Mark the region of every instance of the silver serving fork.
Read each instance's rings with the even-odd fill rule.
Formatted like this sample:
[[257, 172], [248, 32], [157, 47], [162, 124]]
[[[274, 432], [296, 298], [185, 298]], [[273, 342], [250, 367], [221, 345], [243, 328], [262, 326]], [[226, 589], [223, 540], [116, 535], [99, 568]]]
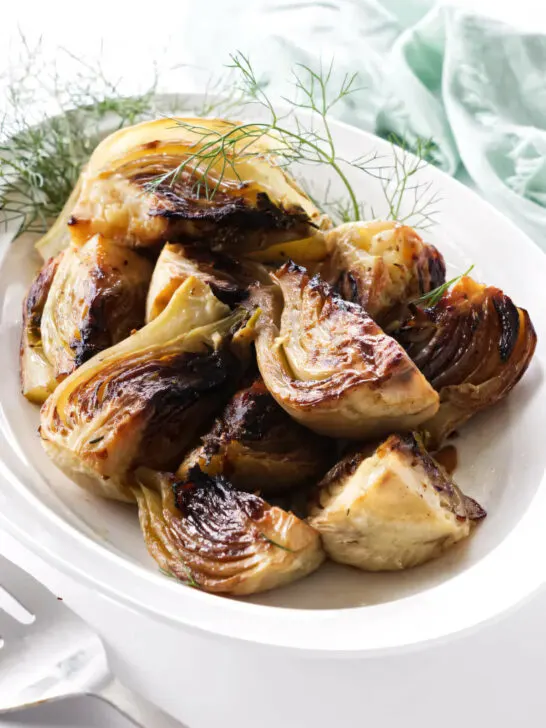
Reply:
[[0, 555], [0, 607], [0, 723], [3, 716], [32, 707], [40, 703], [78, 696], [91, 696], [108, 703], [140, 728], [184, 728], [181, 724], [122, 686], [109, 671], [105, 652], [100, 639], [88, 626], [57, 598], [31, 576]]

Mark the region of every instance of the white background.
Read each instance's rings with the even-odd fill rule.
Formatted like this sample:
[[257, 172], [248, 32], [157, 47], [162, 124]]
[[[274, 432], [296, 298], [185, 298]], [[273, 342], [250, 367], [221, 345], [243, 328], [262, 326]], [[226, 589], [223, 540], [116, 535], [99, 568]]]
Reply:
[[[169, 46], [172, 42], [177, 49], [178, 63], [184, 63], [184, 36], [192, 30], [185, 23], [191, 4], [195, 7], [195, 0], [160, 0], [154, 3], [141, 0], [94, 0], [90, 2], [69, 2], [65, 0], [2, 0], [0, 30], [0, 68], [5, 66], [13, 47], [10, 42], [19, 27], [30, 37], [44, 36], [47, 40], [87, 55], [97, 51], [101, 39], [116, 45], [119, 64], [123, 66], [124, 58], [130, 57], [133, 66], [137, 58], [144, 67], [149, 64], [148, 50]], [[532, 32], [546, 32], [546, 3], [542, 0], [454, 0], [450, 3], [493, 16]], [[220, 9], [223, 0], [207, 0], [202, 5], [213, 23], [215, 6]], [[225, 30], [237, 39], [236, 17], [231, 26]], [[241, 0], [241, 12], [244, 13], [246, 0]], [[138, 64], [132, 68], [134, 73], [138, 72]]]

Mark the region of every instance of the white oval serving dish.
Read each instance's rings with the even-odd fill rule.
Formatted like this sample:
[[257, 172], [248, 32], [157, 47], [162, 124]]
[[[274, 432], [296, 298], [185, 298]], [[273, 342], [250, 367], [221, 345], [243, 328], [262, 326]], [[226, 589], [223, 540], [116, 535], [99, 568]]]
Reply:
[[[448, 262], [448, 273], [455, 274], [474, 264], [473, 277], [502, 288], [518, 305], [528, 309], [538, 334], [538, 349], [526, 376], [504, 402], [475, 418], [456, 441], [460, 464], [454, 476], [462, 489], [485, 506], [489, 515], [470, 540], [431, 564], [399, 574], [366, 574], [331, 563], [298, 584], [246, 600], [219, 598], [182, 585], [161, 575], [144, 548], [134, 507], [97, 500], [74, 485], [47, 459], [38, 440], [38, 410], [23, 399], [19, 391], [18, 356], [22, 299], [39, 262], [30, 240], [11, 241], [9, 229], [0, 235], [0, 295], [1, 299], [0, 398], [0, 524], [67, 578], [85, 587], [90, 600], [78, 608], [106, 637], [119, 663], [139, 661], [135, 680], [142, 691], [197, 728], [225, 715], [227, 700], [247, 700], [252, 674], [274, 681], [275, 671], [289, 674], [293, 660], [313, 659], [313, 688], [309, 681], [293, 687], [284, 684], [281, 692], [297, 714], [296, 688], [302, 699], [301, 715], [314, 716], [309, 725], [326, 726], [333, 716], [327, 706], [305, 707], [305, 695], [332, 674], [332, 659], [349, 657], [361, 662], [391, 654], [401, 655], [413, 645], [423, 646], [487, 622], [525, 599], [546, 581], [546, 455], [543, 432], [546, 403], [545, 365], [546, 361], [546, 257], [521, 231], [474, 193], [431, 166], [419, 171], [419, 181], [430, 182], [443, 198], [437, 226], [425, 236], [439, 247]], [[362, 131], [334, 123], [335, 140], [343, 156], [352, 157], [374, 150], [390, 158], [390, 144]], [[381, 217], [386, 203], [378, 181], [353, 171], [351, 178], [357, 192]], [[283, 717], [284, 725], [307, 725], [287, 719], [282, 704], [257, 723], [251, 715], [239, 717], [238, 726], [273, 726]], [[313, 182], [315, 194], [328, 185], [328, 170], [312, 167], [301, 170]], [[176, 654], [183, 665], [185, 703], [179, 707], [175, 694]], [[210, 705], [196, 698], [205, 669], [211, 686]], [[135, 634], [136, 624], [149, 625], [149, 640]], [[260, 656], [255, 670], [249, 670], [249, 655]], [[190, 650], [195, 670], [189, 669], [184, 657]], [[226, 644], [231, 646], [233, 661], [226, 659]], [[251, 702], [261, 696], [257, 685]]]

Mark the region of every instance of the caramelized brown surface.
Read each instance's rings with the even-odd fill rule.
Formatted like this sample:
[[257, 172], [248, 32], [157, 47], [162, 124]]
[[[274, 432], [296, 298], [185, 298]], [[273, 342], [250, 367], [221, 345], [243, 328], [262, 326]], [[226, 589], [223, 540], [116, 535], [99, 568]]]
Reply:
[[[176, 242], [191, 239], [205, 239], [211, 247], [257, 249], [286, 240], [293, 240], [311, 235], [320, 214], [292, 177], [276, 164], [270, 151], [276, 141], [266, 135], [256, 135], [251, 143], [240, 131], [237, 123], [216, 119], [159, 119], [120, 130], [103, 141], [94, 152], [83, 176], [81, 190], [69, 221], [72, 239], [80, 243], [99, 232], [133, 246], [149, 246], [167, 241]], [[222, 145], [222, 139], [229, 139], [240, 143]]]
[[258, 364], [266, 385], [279, 404], [294, 418], [317, 432], [335, 437], [365, 438], [398, 429], [408, 429], [432, 415], [437, 410], [437, 395], [394, 339], [386, 335], [360, 306], [343, 300], [318, 275], [311, 278], [304, 269], [289, 262], [276, 272], [279, 287], [258, 289], [254, 296], [262, 311], [256, 345]]
[[[304, 237], [308, 230], [309, 220], [303, 209], [296, 207], [286, 209], [281, 205], [275, 205], [266, 193], [258, 190], [255, 185], [247, 183], [226, 184], [212, 195], [207, 196], [207, 191], [204, 184], [199, 185], [196, 176], [190, 172], [183, 172], [171, 182], [154, 186], [154, 202], [148, 214], [169, 220], [193, 224], [192, 231], [209, 232], [221, 227], [232, 227], [235, 235], [254, 230], [275, 230], [298, 231], [297, 237]], [[133, 175], [130, 179], [144, 190], [159, 176], [169, 169], [168, 159], [161, 155], [155, 164], [153, 158], [148, 158], [146, 172]], [[180, 163], [180, 158], [175, 158], [171, 168]]]
[[32, 282], [27, 294], [23, 303], [23, 332], [28, 338], [28, 343], [30, 346], [41, 344], [41, 325], [42, 317], [47, 298], [62, 256], [60, 253], [57, 257], [49, 259], [41, 268]]
[[284, 491], [314, 482], [323, 475], [331, 459], [334, 443], [313, 433], [292, 420], [270, 395], [262, 379], [258, 378], [249, 386], [239, 391], [230, 401], [210, 432], [203, 437], [201, 446], [188, 455], [177, 473], [183, 477], [193, 465], [198, 464], [201, 469], [212, 475], [226, 475], [236, 487], [246, 490], [258, 489], [266, 493]]
[[404, 303], [440, 286], [445, 280], [445, 263], [442, 255], [433, 245], [425, 243], [413, 228], [392, 222], [373, 221], [368, 223], [360, 222], [344, 224], [326, 233], [327, 244], [333, 248], [330, 258], [323, 270], [324, 277], [335, 286], [345, 300], [360, 304], [372, 318], [383, 326], [397, 317]]
[[269, 280], [266, 269], [260, 264], [219, 252], [214, 252], [205, 244], [186, 244], [168, 243], [163, 247], [156, 264], [148, 293], [146, 321], [154, 320], [168, 304], [174, 292], [189, 276], [193, 276], [209, 285], [215, 296], [221, 301], [232, 307], [247, 298], [249, 286], [259, 280]]
[[509, 392], [523, 375], [533, 355], [536, 344], [536, 334], [527, 312], [516, 307], [510, 298], [497, 288], [479, 284], [465, 276], [432, 308], [414, 307], [411, 315], [393, 334], [441, 397], [440, 411], [424, 428], [430, 431], [432, 445], [438, 446], [444, 438], [476, 412], [495, 403]]
[[131, 470], [140, 464], [161, 468], [175, 468], [188, 447], [198, 435], [200, 429], [235, 389], [244, 370], [249, 342], [242, 339], [248, 317], [246, 310], [232, 312], [215, 298], [206, 285], [191, 277], [179, 288], [168, 307], [159, 317], [122, 342], [86, 362], [62, 382], [42, 408], [40, 432], [44, 446], [59, 466], [72, 474], [82, 472], [90, 477], [92, 490], [112, 498], [133, 499], [127, 484]]
[[[140, 524], [149, 552], [165, 572], [194, 587], [221, 594], [246, 595], [277, 587], [312, 573], [326, 557], [370, 571], [410, 568], [435, 557], [471, 534], [473, 523], [486, 515], [483, 507], [462, 493], [450, 477], [457, 455], [452, 445], [431, 456], [424, 444], [435, 447], [474, 413], [504, 397], [524, 373], [535, 350], [536, 335], [528, 315], [500, 290], [463, 278], [430, 309], [421, 300], [446, 280], [443, 255], [410, 227], [392, 220], [348, 223], [334, 228], [278, 160], [285, 141], [250, 124], [216, 119], [160, 119], [118, 130], [98, 144], [55, 226], [38, 248], [63, 253], [45, 264], [31, 286], [24, 304], [20, 370], [24, 395], [42, 406], [40, 434], [45, 448], [57, 464], [91, 492], [114, 499], [138, 502]], [[307, 523], [278, 504], [307, 506], [310, 486], [318, 483]], [[324, 474], [336, 455], [356, 443], [357, 448]], [[260, 376], [256, 376], [252, 351], [254, 342]], [[260, 495], [271, 493], [275, 507]]]
[[50, 258], [41, 268], [32, 283], [23, 304], [22, 328], [20, 346], [20, 374], [21, 392], [28, 400], [41, 405], [55, 388], [57, 384], [52, 366], [44, 352], [41, 325], [45, 307], [52, 284], [62, 256], [60, 253], [54, 258]]
[[118, 343], [144, 324], [146, 296], [152, 273], [152, 264], [137, 253], [100, 236], [96, 236], [80, 247], [72, 245], [64, 252], [49, 293], [43, 316], [42, 331], [45, 353], [53, 367], [55, 376], [61, 380], [94, 355]]
[[200, 427], [212, 414], [216, 406], [224, 400], [232, 386], [230, 378], [239, 366], [228, 350], [203, 354], [182, 353], [162, 356], [158, 359], [146, 353], [107, 363], [71, 390], [62, 410], [44, 411], [42, 419], [48, 425], [41, 429], [42, 437], [47, 440], [49, 430], [54, 431], [55, 438], [70, 437], [71, 432], [85, 427], [85, 423], [96, 421], [104, 423], [89, 442], [82, 443], [80, 454], [91, 467], [103, 476], [113, 477], [140, 464], [156, 468], [175, 467]]
[[441, 449], [434, 453], [434, 458], [444, 469], [450, 476], [456, 469], [458, 465], [458, 451], [454, 445], [448, 444], [441, 448]]
[[276, 587], [306, 575], [318, 567], [324, 558], [318, 535], [313, 529], [292, 514], [272, 506], [257, 496], [238, 491], [223, 477], [209, 477], [196, 467], [191, 469], [184, 480], [177, 480], [174, 476], [143, 470], [136, 471], [141, 491], [137, 495], [141, 525], [148, 549], [161, 568], [181, 580], [210, 592], [232, 594], [248, 594]]

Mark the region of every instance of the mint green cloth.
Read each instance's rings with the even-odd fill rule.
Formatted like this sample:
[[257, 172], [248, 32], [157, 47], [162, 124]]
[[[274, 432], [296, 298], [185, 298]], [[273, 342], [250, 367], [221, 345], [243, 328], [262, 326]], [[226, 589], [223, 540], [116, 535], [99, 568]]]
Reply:
[[385, 136], [393, 132], [411, 144], [418, 137], [434, 140], [434, 162], [449, 174], [471, 179], [483, 195], [518, 222], [546, 250], [546, 36], [524, 34], [490, 19], [424, 0], [346, 0], [307, 2], [292, 0], [255, 0], [251, 3], [223, 0], [211, 18], [195, 5], [195, 17], [191, 18], [186, 50], [197, 65], [215, 71], [235, 48], [249, 53], [256, 68], [270, 79], [273, 92], [285, 93], [289, 70], [296, 61], [315, 66], [320, 60], [334, 57], [337, 74], [358, 71], [367, 92], [357, 105], [352, 97], [336, 111], [340, 119]]

